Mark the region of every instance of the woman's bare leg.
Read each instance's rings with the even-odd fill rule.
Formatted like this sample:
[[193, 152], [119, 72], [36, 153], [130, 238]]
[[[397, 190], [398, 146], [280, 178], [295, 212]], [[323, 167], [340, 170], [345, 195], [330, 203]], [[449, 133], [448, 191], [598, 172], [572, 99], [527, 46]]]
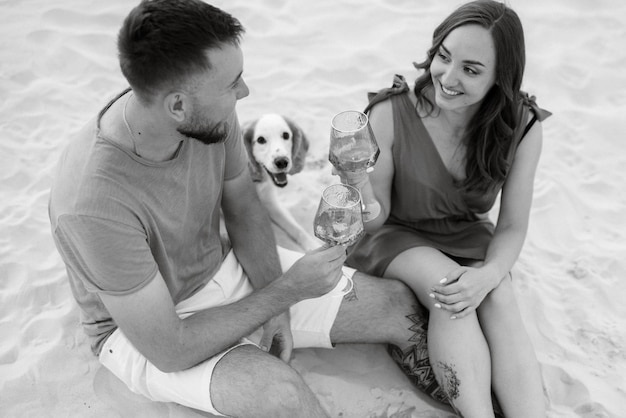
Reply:
[[415, 293], [419, 301], [430, 311], [428, 330], [428, 349], [432, 366], [438, 381], [453, 405], [465, 418], [476, 417], [484, 418], [494, 416], [491, 400], [491, 360], [488, 346], [475, 313], [459, 319], [451, 320], [449, 312], [434, 307], [434, 302], [429, 296], [432, 286], [436, 284], [449, 272], [459, 265], [439, 251], [426, 247], [417, 247], [403, 252], [394, 259], [385, 272], [386, 277], [399, 279], [408, 285]]
[[546, 417], [546, 408], [541, 375], [535, 353], [523, 323], [515, 297], [510, 275], [502, 280], [500, 285], [489, 294], [478, 308], [478, 316], [485, 336], [491, 351], [493, 388], [507, 418], [525, 417], [524, 418]]

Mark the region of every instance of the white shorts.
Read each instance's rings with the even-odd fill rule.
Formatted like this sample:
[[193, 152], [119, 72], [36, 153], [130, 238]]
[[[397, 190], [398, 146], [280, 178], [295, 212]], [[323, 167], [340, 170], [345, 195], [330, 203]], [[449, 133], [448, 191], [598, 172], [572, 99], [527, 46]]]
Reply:
[[[258, 330], [246, 338], [242, 338], [238, 344], [187, 370], [171, 373], [162, 372], [137, 351], [118, 328], [106, 341], [99, 356], [100, 362], [133, 391], [155, 401], [176, 403], [220, 416], [225, 416], [215, 409], [210, 398], [210, 386], [213, 370], [220, 359], [233, 348], [245, 344], [258, 344], [263, 330]], [[290, 307], [291, 329], [294, 341], [294, 348], [315, 347], [331, 348], [330, 331], [342, 301], [343, 290], [356, 270], [344, 266], [344, 274], [334, 290], [319, 298], [305, 300]], [[253, 288], [239, 263], [231, 250], [213, 279], [202, 290], [175, 306], [178, 315], [183, 318], [203, 309], [225, 305], [238, 301], [252, 292]], [[302, 254], [278, 247], [282, 267], [285, 272]]]

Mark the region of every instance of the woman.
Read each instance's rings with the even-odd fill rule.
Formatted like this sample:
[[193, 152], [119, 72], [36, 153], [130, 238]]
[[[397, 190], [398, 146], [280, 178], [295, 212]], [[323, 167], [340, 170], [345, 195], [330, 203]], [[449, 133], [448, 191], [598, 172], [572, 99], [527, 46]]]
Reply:
[[[532, 99], [520, 91], [525, 62], [523, 29], [516, 13], [500, 2], [481, 0], [463, 5], [443, 21], [435, 31], [427, 60], [415, 66], [423, 71], [412, 92], [398, 75], [393, 87], [380, 92], [368, 105], [370, 121], [381, 150], [375, 170], [369, 174], [341, 172], [342, 180], [360, 188], [370, 216], [366, 224], [367, 235], [350, 250], [349, 264], [370, 273], [400, 279], [410, 286], [429, 312], [428, 349], [435, 376], [454, 408], [464, 417], [490, 417], [494, 415], [491, 397], [492, 386], [506, 417], [544, 417], [545, 409], [540, 371], [513, 294], [510, 271], [518, 257], [526, 234], [532, 197], [534, 177], [542, 145], [542, 130], [540, 121], [551, 114], [538, 108]], [[499, 217], [495, 228], [486, 215], [501, 190]]]

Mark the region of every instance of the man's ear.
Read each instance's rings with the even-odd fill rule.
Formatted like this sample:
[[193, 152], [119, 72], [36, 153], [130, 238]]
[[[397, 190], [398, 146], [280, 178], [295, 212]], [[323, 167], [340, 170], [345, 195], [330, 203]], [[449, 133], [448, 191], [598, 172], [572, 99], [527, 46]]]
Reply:
[[191, 102], [188, 96], [181, 92], [172, 92], [166, 96], [163, 102], [164, 108], [166, 114], [173, 118], [176, 122], [180, 123], [184, 121], [191, 110]]

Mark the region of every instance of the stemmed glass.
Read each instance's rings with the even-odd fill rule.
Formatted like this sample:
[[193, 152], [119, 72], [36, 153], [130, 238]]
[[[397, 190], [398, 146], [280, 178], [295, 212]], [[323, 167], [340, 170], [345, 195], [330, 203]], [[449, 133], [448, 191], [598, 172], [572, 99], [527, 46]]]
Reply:
[[323, 241], [329, 246], [340, 245], [349, 246], [353, 244], [362, 236], [364, 232], [361, 208], [361, 200], [359, 191], [355, 187], [344, 184], [335, 184], [328, 187], [323, 191], [314, 221], [314, 232], [315, 236]]
[[[367, 115], [358, 111], [350, 110], [336, 114], [332, 120], [331, 127], [329, 154], [329, 160], [336, 170], [346, 172], [357, 172], [361, 171], [370, 172], [378, 158], [380, 151], [373, 132]], [[366, 222], [376, 217], [377, 211], [372, 212], [372, 208], [379, 207], [373, 196], [366, 195], [362, 203], [363, 218]]]
[[361, 112], [352, 110], [348, 110], [339, 113], [334, 116], [331, 123], [331, 128], [329, 154], [329, 160], [334, 167], [340, 171], [356, 171], [365, 170], [373, 166], [376, 162], [380, 152], [379, 148], [369, 122], [367, 115]]
[[[328, 187], [323, 191], [317, 211], [314, 220], [314, 233], [316, 237], [325, 242], [326, 246], [342, 245], [347, 247], [355, 243], [364, 233], [361, 203], [361, 198], [359, 190], [349, 185], [343, 184], [335, 184]], [[348, 287], [341, 291], [342, 296], [351, 290], [353, 285], [352, 280], [344, 276], [348, 281]]]

